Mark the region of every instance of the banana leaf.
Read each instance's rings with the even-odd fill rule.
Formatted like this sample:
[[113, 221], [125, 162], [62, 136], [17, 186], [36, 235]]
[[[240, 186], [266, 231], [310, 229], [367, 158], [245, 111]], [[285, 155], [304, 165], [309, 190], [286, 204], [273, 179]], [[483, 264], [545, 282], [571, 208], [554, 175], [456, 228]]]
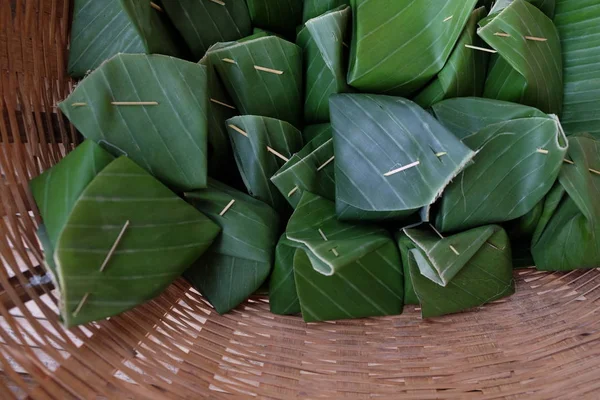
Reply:
[[332, 11], [308, 21], [297, 37], [297, 43], [303, 50], [305, 82], [304, 122], [309, 123], [329, 122], [329, 98], [331, 94], [351, 91], [346, 82], [346, 56], [345, 45], [349, 40], [350, 8], [341, 6], [338, 10]]
[[511, 243], [513, 262], [513, 268], [526, 268], [534, 265], [534, 261], [531, 252], [531, 242], [534, 234], [543, 212], [545, 199], [543, 199], [529, 212], [522, 217], [505, 224], [505, 229], [509, 237]]
[[57, 277], [57, 270], [56, 265], [54, 261], [54, 246], [51, 242], [48, 235], [46, 228], [44, 224], [40, 224], [36, 232], [36, 236], [37, 236], [42, 248], [44, 256], [44, 264], [46, 271], [53, 283], [55, 288], [60, 289], [60, 283]]
[[[207, 114], [208, 104], [206, 67], [201, 65], [160, 55], [131, 55], [121, 54], [109, 60], [80, 83], [69, 97], [59, 105], [61, 110], [84, 136], [101, 144], [114, 155], [125, 154], [167, 185], [184, 190], [206, 187], [207, 165]], [[118, 105], [113, 102], [151, 102], [151, 105]]]
[[567, 148], [567, 142], [558, 120], [555, 116], [523, 118], [493, 124], [476, 133], [462, 139], [463, 143], [477, 152], [472, 164], [459, 174], [456, 178], [446, 189], [440, 201], [440, 207], [436, 219], [436, 226], [441, 232], [458, 231], [486, 224], [509, 221], [527, 214], [551, 189], [561, 169]]
[[318, 124], [310, 125], [305, 126], [302, 132], [303, 138], [305, 143], [309, 143], [324, 132], [328, 132], [331, 137], [332, 131], [331, 124], [327, 123], [322, 124]]
[[[343, 220], [376, 220], [405, 218], [434, 202], [440, 195], [446, 186], [473, 157], [474, 153], [429, 114], [411, 101], [395, 97], [361, 94], [340, 94], [330, 98], [335, 157], [336, 205], [338, 217]], [[393, 173], [402, 167], [407, 169]]]
[[419, 300], [415, 292], [412, 281], [410, 278], [409, 259], [411, 249], [417, 248], [413, 241], [400, 231], [400, 232], [395, 235], [396, 242], [397, 242], [401, 258], [402, 268], [403, 266], [404, 290], [404, 305], [419, 305]]
[[273, 264], [273, 255], [278, 238], [279, 218], [276, 212], [266, 204], [247, 195], [209, 178], [207, 189], [185, 193], [185, 198], [196, 208], [220, 226], [222, 231], [208, 251], [187, 270], [184, 275], [209, 301], [215, 308], [218, 313], [222, 314], [234, 308], [244, 301], [259, 288], [267, 278]]
[[382, 93], [407, 97], [414, 94], [421, 89], [442, 70], [471, 15], [477, 0], [418, 1], [352, 0], [353, 30], [348, 78], [348, 84], [364, 92]]
[[563, 101], [563, 75], [560, 36], [551, 19], [533, 5], [524, 0], [515, 0], [500, 12], [487, 18], [480, 22], [481, 27], [478, 31], [479, 36], [499, 54], [492, 59], [484, 91], [485, 97], [525, 104], [535, 107], [545, 112], [560, 115]]
[[269, 284], [269, 297], [270, 311], [275, 314], [286, 315], [300, 314], [301, 310], [296, 288], [294, 273], [294, 257], [296, 250], [301, 245], [288, 239], [284, 233], [281, 237], [276, 247], [275, 256], [275, 261]]
[[82, 78], [90, 71], [95, 69], [107, 59], [121, 53], [156, 53], [180, 57], [184, 55], [184, 51], [180, 49], [168, 27], [162, 19], [160, 12], [151, 7], [151, 0], [75, 0], [74, 5], [68, 68], [69, 75], [75, 78]]
[[511, 250], [508, 237], [501, 227], [492, 225], [480, 227], [448, 237], [442, 238], [432, 231], [419, 229], [405, 229], [404, 234], [413, 242], [415, 247], [409, 250], [408, 256], [410, 276], [415, 293], [421, 305], [423, 318], [434, 317], [463, 311], [514, 294], [515, 288], [512, 273]]
[[[64, 323], [68, 327], [113, 316], [151, 299], [160, 293], [208, 248], [220, 230], [216, 224], [189, 205], [128, 158], [120, 157], [101, 170], [82, 192], [74, 204], [57, 242], [54, 255], [61, 292], [61, 312]], [[59, 181], [58, 185], [68, 185], [67, 181]]]
[[533, 258], [538, 269], [550, 271], [565, 271], [580, 268], [596, 268], [600, 263], [600, 204], [598, 200], [600, 191], [600, 143], [590, 135], [574, 135], [569, 138], [568, 158], [574, 164], [566, 163], [560, 173], [558, 182], [546, 199], [543, 211], [532, 241], [532, 250]]
[[279, 190], [281, 194], [294, 209], [299, 202], [303, 192], [307, 191], [332, 201], [335, 201], [335, 181], [334, 177], [335, 169], [334, 152], [333, 141], [331, 131], [325, 131], [306, 145], [303, 149], [298, 152], [291, 157], [276, 174], [271, 177], [271, 181]]
[[296, 30], [296, 26], [300, 24], [302, 20], [303, 4], [303, 0], [290, 0], [286, 1], [276, 0], [247, 0], [248, 7], [253, 25], [263, 29], [282, 34], [289, 38], [294, 37]]
[[245, 185], [250, 195], [266, 203], [278, 211], [283, 211], [289, 209], [286, 199], [280, 194], [277, 188], [270, 179], [295, 153], [302, 149], [303, 143], [301, 132], [288, 123], [283, 121], [271, 118], [245, 115], [232, 118], [227, 121], [227, 127], [237, 165]]
[[315, 18], [324, 14], [329, 11], [336, 9], [341, 6], [349, 5], [350, 1], [348, 0], [304, 0], [303, 7], [303, 23], [305, 23], [309, 20]]
[[564, 105], [561, 121], [568, 135], [579, 133], [588, 133], [600, 138], [600, 75], [600, 33], [598, 29], [598, 22], [600, 18], [600, 8], [596, 0], [558, 0], [554, 21], [560, 34], [563, 53], [564, 67]]
[[197, 60], [204, 56], [209, 47], [218, 42], [225, 42], [240, 39], [253, 33], [248, 9], [244, 1], [236, 1], [216, 2], [209, 0], [167, 0], [163, 2], [164, 10], [184, 39], [191, 51], [193, 58]]
[[211, 50], [208, 54], [210, 63], [214, 65], [236, 107], [241, 114], [266, 116], [283, 120], [297, 127], [301, 127], [302, 113], [302, 50], [296, 45], [275, 36], [269, 36], [256, 39], [232, 44]]
[[306, 191], [288, 224], [286, 234], [288, 239], [302, 245], [294, 254], [294, 273], [298, 296], [303, 317], [306, 322], [400, 314], [403, 306], [403, 278], [398, 249], [386, 230], [375, 226], [354, 225], [338, 221], [336, 217], [334, 203]]
[[[554, 17], [556, 5], [556, 0], [525, 0], [530, 3], [539, 9], [551, 19]], [[515, 0], [497, 0], [494, 4], [490, 11], [490, 15], [495, 15], [499, 13], [509, 6]]]
[[488, 14], [484, 6], [474, 10], [446, 64], [433, 81], [415, 97], [414, 101], [422, 107], [427, 108], [444, 99], [450, 98], [474, 96], [481, 97], [486, 77], [489, 53], [478, 51], [474, 51], [464, 46], [469, 45], [481, 47], [483, 43], [477, 34], [477, 23]]

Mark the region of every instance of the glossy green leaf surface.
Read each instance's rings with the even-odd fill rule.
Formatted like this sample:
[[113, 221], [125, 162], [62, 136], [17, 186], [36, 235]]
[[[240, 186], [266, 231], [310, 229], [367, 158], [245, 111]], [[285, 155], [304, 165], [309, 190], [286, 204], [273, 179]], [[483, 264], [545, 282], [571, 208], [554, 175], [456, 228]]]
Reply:
[[[123, 55], [116, 56], [104, 64], [80, 83], [69, 97], [59, 105], [62, 111], [85, 137], [103, 145], [106, 149], [115, 155], [125, 154], [167, 185], [186, 190], [200, 188], [206, 186], [207, 166], [207, 114], [208, 104], [206, 67], [170, 57], [157, 55]], [[114, 105], [113, 102], [156, 102], [156, 105]]]
[[370, 92], [409, 96], [425, 86], [445, 65], [478, 0], [451, 0], [440, 2], [431, 0], [421, 1], [352, 0], [353, 28], [348, 83], [363, 92]]
[[399, 249], [403, 271], [404, 285], [404, 305], [419, 305], [419, 300], [415, 292], [410, 275], [409, 262], [410, 250], [416, 247], [410, 238], [400, 232], [395, 237]]
[[278, 0], [247, 0], [247, 2], [253, 25], [263, 29], [282, 34], [288, 37], [294, 37], [296, 31], [296, 26], [300, 24], [302, 19], [303, 5], [303, 0], [288, 0], [284, 1]]
[[402, 310], [403, 300], [403, 278], [398, 250], [393, 240], [384, 229], [372, 226], [354, 225], [338, 221], [336, 217], [334, 203], [306, 191], [289, 222], [286, 233], [288, 239], [298, 243], [302, 246], [294, 255], [294, 271], [296, 286], [303, 317], [305, 321], [317, 321], [399, 314]]
[[349, 30], [351, 11], [349, 7], [345, 7], [307, 21], [304, 28], [299, 32], [297, 39], [298, 45], [303, 48], [303, 54], [305, 77], [305, 86], [304, 121], [309, 124], [329, 121], [329, 97], [333, 94], [351, 91], [346, 82], [346, 54], [345, 47], [349, 41]]
[[268, 36], [252, 40], [232, 44], [211, 50], [208, 54], [210, 62], [215, 67], [236, 107], [241, 114], [266, 116], [283, 120], [297, 127], [301, 127], [303, 98], [302, 93], [302, 51], [300, 47], [275, 36]]
[[304, 0], [303, 5], [303, 23], [304, 23], [311, 19], [315, 18], [324, 14], [329, 11], [333, 10], [341, 6], [345, 5], [349, 5], [350, 1], [348, 0]]
[[56, 246], [55, 258], [61, 290], [63, 320], [68, 327], [115, 315], [151, 299], [160, 293], [209, 247], [221, 228], [176, 195], [128, 158], [120, 157], [104, 168], [85, 189], [75, 204]]
[[294, 274], [294, 256], [299, 244], [288, 239], [284, 233], [281, 237], [276, 247], [275, 256], [275, 261], [269, 283], [269, 303], [271, 312], [280, 315], [291, 315], [301, 313], [301, 310], [297, 292]]
[[[556, 4], [556, 0], [525, 0], [530, 3], [539, 9], [550, 18], [553, 18], [555, 10]], [[497, 0], [491, 8], [490, 13], [491, 15], [496, 14], [500, 12], [510, 5], [515, 0]]]
[[[291, 156], [303, 148], [302, 133], [288, 123], [271, 118], [245, 115], [232, 118], [227, 121], [227, 127], [233, 148], [235, 159], [243, 180], [250, 195], [263, 201], [279, 211], [287, 208], [287, 202], [270, 179], [286, 162], [283, 158], [290, 160]], [[276, 151], [279, 155], [274, 154]]]
[[[415, 104], [405, 99], [387, 96], [359, 94], [333, 95], [330, 101], [335, 155], [336, 205], [338, 217], [344, 220], [374, 220], [405, 217], [434, 202], [446, 186], [472, 158], [474, 153], [428, 113]], [[411, 167], [397, 173], [391, 172], [411, 165]]]
[[[209, 301], [220, 314], [225, 313], [244, 301], [261, 286], [268, 276], [271, 270], [279, 226], [279, 218], [276, 212], [266, 204], [247, 195], [211, 179], [206, 189], [186, 193], [185, 197], [191, 204], [221, 227], [221, 232], [207, 253], [201, 257], [185, 272], [185, 276]], [[230, 208], [225, 208], [234, 200]]]

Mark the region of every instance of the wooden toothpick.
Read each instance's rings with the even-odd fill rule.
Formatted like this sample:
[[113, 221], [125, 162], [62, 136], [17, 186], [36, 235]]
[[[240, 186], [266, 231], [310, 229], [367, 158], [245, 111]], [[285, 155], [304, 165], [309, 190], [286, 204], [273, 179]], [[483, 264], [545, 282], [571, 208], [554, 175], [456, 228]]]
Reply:
[[332, 248], [331, 251], [336, 257], [339, 257], [339, 254], [335, 248]]
[[232, 129], [245, 136], [248, 137], [248, 133], [243, 130], [240, 128], [232, 124], [227, 125]]
[[103, 272], [112, 257], [125, 233], [131, 221], [127, 220], [121, 230], [115, 241], [109, 251], [102, 264], [100, 268], [100, 272]]
[[335, 159], [335, 156], [333, 156], [326, 161], [321, 166], [317, 168], [317, 171], [319, 171], [326, 167], [329, 164]]
[[290, 160], [289, 159], [278, 152], [272, 148], [268, 146], [267, 145], [267, 150], [279, 158], [286, 162]]
[[511, 37], [511, 35], [507, 33], [501, 32], [497, 32], [493, 34], [496, 36], [505, 37]]
[[447, 152], [439, 152], [435, 154], [438, 158], [439, 157], [447, 155]]
[[430, 226], [438, 236], [442, 239], [444, 239], [444, 236], [431, 224], [429, 224]]
[[449, 247], [457, 256], [461, 254], [455, 249], [457, 248], [453, 248], [455, 247], [451, 245]]
[[235, 61], [235, 60], [228, 58], [223, 58], [222, 61], [233, 64], [238, 64]]
[[280, 75], [284, 73], [284, 71], [278, 70], [273, 69], [260, 66], [254, 65], [254, 68], [257, 70], [261, 71], [275, 74]]
[[388, 177], [395, 174], [414, 167], [418, 166], [420, 163], [420, 161], [416, 161], [412, 163], [394, 170], [388, 172], [383, 175], [386, 177]]
[[567, 159], [563, 159], [563, 162], [573, 165], [576, 164], [572, 161]]
[[159, 103], [155, 101], [145, 101], [131, 102], [115, 101], [110, 103], [113, 105], [118, 106], [154, 106], [159, 105]]
[[323, 239], [325, 240], [323, 241], [328, 241], [327, 237], [325, 235], [321, 229], [319, 227], [318, 231]]
[[214, 103], [234, 110], [237, 109], [233, 106], [215, 99], [211, 98], [210, 97], [210, 101]]
[[235, 202], [235, 199], [232, 199], [223, 209], [219, 214], [221, 216], [222, 216], [232, 207]]
[[443, 22], [446, 22], [452, 19], [453, 17], [453, 15], [452, 15], [448, 17], [443, 20]]
[[549, 154], [549, 151], [545, 149], [539, 148], [535, 151], [538, 153], [543, 154]]
[[465, 47], [470, 49], [482, 51], [494, 54], [498, 52], [497, 51], [492, 49], [484, 48], [482, 47], [465, 44]]
[[600, 175], [600, 171], [590, 168], [589, 167], [589, 171], [595, 174]]
[[87, 300], [90, 294], [91, 293], [85, 293], [75, 310], [73, 311], [72, 316], [75, 317], [76, 317], [79, 312], [80, 312]]
[[160, 12], [163, 12], [163, 10], [160, 6], [153, 2], [150, 2], [150, 6], [156, 10]]
[[81, 102], [76, 102], [71, 104], [72, 107], [78, 107], [87, 106], [87, 103]]
[[300, 189], [298, 188], [300, 187], [296, 186], [288, 193], [288, 197], [290, 197]]
[[545, 42], [549, 39], [545, 38], [538, 37], [532, 36], [524, 36], [524, 37], [526, 40], [542, 42]]
[[212, 2], [218, 4], [222, 6], [225, 6], [226, 5], [225, 2], [224, 2], [220, 0], [209, 0]]

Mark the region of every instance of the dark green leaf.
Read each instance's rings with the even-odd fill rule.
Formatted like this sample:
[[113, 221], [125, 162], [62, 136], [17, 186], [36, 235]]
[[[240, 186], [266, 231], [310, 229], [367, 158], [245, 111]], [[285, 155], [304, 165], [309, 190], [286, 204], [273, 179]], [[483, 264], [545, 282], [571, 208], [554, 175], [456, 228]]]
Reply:
[[303, 9], [303, 23], [313, 18], [315, 18], [327, 12], [335, 9], [341, 6], [345, 5], [349, 5], [350, 1], [348, 0], [304, 0]]
[[276, 314], [285, 315], [300, 314], [301, 310], [296, 288], [294, 273], [294, 255], [300, 244], [290, 241], [283, 233], [277, 245], [275, 255], [275, 263], [271, 275], [269, 287], [269, 297], [270, 311]]
[[294, 37], [296, 26], [301, 23], [302, 17], [303, 0], [289, 0], [285, 1], [277, 0], [247, 0], [253, 25], [271, 31], [282, 34], [288, 37]]
[[331, 124], [327, 123], [323, 124], [318, 124], [305, 126], [302, 133], [305, 143], [309, 143], [315, 138], [320, 135], [324, 132], [328, 132], [331, 137], [332, 131]]

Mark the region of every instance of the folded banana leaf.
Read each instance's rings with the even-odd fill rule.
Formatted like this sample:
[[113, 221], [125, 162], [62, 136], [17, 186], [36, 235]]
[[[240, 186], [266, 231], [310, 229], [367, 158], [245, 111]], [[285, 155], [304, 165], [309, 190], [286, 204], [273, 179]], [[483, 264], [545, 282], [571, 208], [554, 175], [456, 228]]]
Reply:
[[523, 216], [517, 219], [504, 224], [505, 229], [509, 237], [511, 243], [513, 263], [513, 268], [524, 268], [534, 266], [534, 261], [531, 252], [531, 243], [533, 236], [543, 212], [544, 204], [544, 198], [529, 212]]
[[303, 138], [305, 143], [309, 143], [324, 132], [328, 132], [331, 137], [332, 131], [331, 124], [327, 123], [322, 124], [318, 124], [310, 125], [305, 126], [302, 132]]
[[95, 69], [107, 59], [121, 53], [156, 53], [181, 57], [185, 54], [157, 9], [151, 8], [151, 0], [75, 0], [74, 5], [68, 68], [69, 75], [75, 78], [82, 78], [90, 71]]
[[303, 0], [290, 0], [286, 1], [276, 0], [247, 0], [248, 7], [253, 25], [263, 29], [282, 34], [289, 38], [294, 37], [296, 32], [296, 26], [300, 24], [302, 20], [303, 4]]
[[306, 191], [288, 224], [286, 234], [288, 239], [302, 245], [294, 254], [294, 274], [300, 306], [304, 320], [308, 322], [400, 314], [403, 306], [403, 278], [398, 249], [387, 231], [379, 227], [348, 224], [337, 220], [334, 203]]
[[436, 219], [436, 226], [441, 232], [458, 231], [486, 224], [509, 221], [527, 214], [551, 189], [561, 169], [568, 145], [558, 119], [552, 115], [547, 117], [520, 118], [490, 125], [475, 133], [463, 138], [462, 142], [477, 152], [472, 164], [462, 171], [446, 189], [441, 198], [439, 210]]
[[403, 96], [409, 96], [421, 89], [443, 69], [473, 10], [477, 0], [419, 1], [352, 0], [353, 30], [348, 81], [350, 85], [362, 91], [381, 93]]
[[207, 113], [208, 107], [207, 84], [207, 72], [205, 66], [165, 56], [155, 55], [131, 55], [121, 54], [112, 58], [82, 81], [68, 98], [58, 106], [84, 136], [101, 144], [114, 155], [125, 154], [167, 185], [182, 190], [190, 190], [206, 186], [207, 166]]
[[468, 45], [481, 47], [483, 43], [477, 34], [478, 22], [488, 14], [483, 6], [473, 11], [459, 39], [446, 64], [433, 81], [415, 97], [414, 101], [422, 107], [427, 108], [444, 99], [450, 98], [474, 96], [481, 97], [486, 77], [489, 53], [478, 51], [474, 51], [464, 46]]
[[285, 232], [281, 237], [276, 247], [275, 256], [275, 261], [269, 283], [269, 297], [270, 311], [275, 314], [286, 315], [300, 314], [301, 310], [296, 288], [294, 273], [294, 256], [300, 244], [287, 239]]
[[309, 20], [315, 18], [324, 14], [329, 11], [336, 9], [341, 6], [349, 5], [350, 1], [348, 0], [304, 0], [303, 7], [303, 23], [305, 23]]
[[266, 116], [283, 120], [297, 127], [301, 127], [302, 115], [302, 50], [294, 44], [275, 36], [268, 36], [260, 38], [216, 47], [208, 53], [210, 63], [214, 65], [236, 107], [241, 114]]
[[[554, 17], [556, 5], [556, 0], [525, 0], [530, 3], [539, 9], [551, 19]], [[497, 0], [494, 4], [490, 9], [490, 15], [494, 15], [499, 13], [509, 6], [515, 0]]]
[[598, 22], [600, 18], [600, 8], [596, 0], [563, 0], [557, 2], [556, 13], [554, 20], [560, 35], [562, 47], [564, 64], [564, 105], [561, 121], [568, 135], [579, 133], [587, 133], [600, 137], [600, 82], [600, 33], [598, 29]]
[[283, 211], [289, 209], [286, 199], [280, 194], [278, 188], [269, 180], [295, 153], [303, 148], [302, 133], [285, 121], [264, 117], [245, 115], [232, 118], [227, 121], [227, 127], [237, 165], [245, 185], [250, 195], [263, 201], [278, 211]]
[[396, 242], [397, 242], [401, 258], [402, 268], [403, 266], [404, 290], [404, 305], [419, 305], [419, 300], [415, 292], [412, 281], [410, 278], [409, 258], [411, 249], [417, 248], [413, 241], [401, 231], [395, 235]]
[[225, 42], [240, 39], [253, 33], [248, 9], [244, 1], [233, 1], [217, 2], [209, 0], [167, 0], [163, 2], [164, 10], [184, 39], [191, 51], [194, 60], [200, 59], [211, 46], [218, 42]]
[[305, 27], [299, 32], [296, 43], [303, 49], [303, 54], [305, 77], [304, 121], [309, 124], [329, 121], [329, 98], [331, 94], [351, 91], [346, 82], [346, 63], [347, 55], [345, 49], [350, 37], [349, 32], [351, 8], [342, 6], [337, 10], [329, 12], [306, 22]]
[[410, 101], [395, 97], [361, 94], [340, 94], [330, 98], [335, 157], [336, 207], [338, 217], [343, 220], [376, 220], [404, 218], [433, 203], [440, 195], [446, 186], [464, 167], [475, 154], [428, 113]]
[[479, 36], [499, 54], [492, 58], [484, 90], [485, 97], [525, 104], [535, 107], [545, 112], [560, 115], [563, 101], [563, 73], [560, 37], [552, 20], [536, 7], [524, 0], [514, 0], [499, 13], [493, 14], [480, 22]]
[[596, 268], [600, 263], [600, 204], [598, 200], [600, 193], [600, 143], [590, 135], [574, 135], [569, 138], [568, 160], [573, 163], [565, 163], [560, 173], [558, 182], [545, 200], [544, 208], [532, 241], [532, 250], [533, 258], [538, 269], [550, 271], [563, 271], [581, 268]]
[[[113, 316], [151, 299], [160, 293], [208, 248], [220, 230], [218, 226], [185, 202], [128, 158], [120, 157], [104, 167], [94, 157], [103, 153], [88, 150], [84, 161], [73, 158], [49, 170], [31, 183], [32, 191], [48, 227], [63, 223], [55, 247], [54, 260], [61, 293], [61, 312], [64, 323], [68, 327]], [[68, 199], [67, 206], [62, 207], [56, 203]], [[72, 189], [80, 194], [72, 201]], [[69, 216], [65, 218], [55, 218], [54, 213]], [[74, 169], [80, 171], [68, 173]]]
[[500, 226], [491, 225], [477, 228], [447, 237], [440, 237], [434, 230], [414, 228], [404, 230], [399, 242], [405, 242], [400, 248], [408, 252], [408, 267], [413, 290], [420, 303], [424, 319], [463, 311], [513, 294], [515, 290], [512, 274], [511, 250], [508, 236]]
[[279, 190], [282, 195], [294, 209], [299, 202], [303, 192], [307, 191], [332, 201], [335, 201], [335, 181], [334, 177], [335, 169], [333, 138], [330, 130], [324, 132], [310, 142], [301, 150], [293, 155], [276, 174], [271, 177], [271, 181]]
[[184, 275], [208, 300], [221, 315], [244, 301], [259, 288], [267, 278], [273, 265], [273, 257], [278, 237], [279, 218], [276, 212], [266, 204], [247, 195], [211, 179], [210, 178], [206, 189], [186, 193], [185, 197], [191, 204], [221, 227], [222, 231], [209, 250], [186, 271]]

